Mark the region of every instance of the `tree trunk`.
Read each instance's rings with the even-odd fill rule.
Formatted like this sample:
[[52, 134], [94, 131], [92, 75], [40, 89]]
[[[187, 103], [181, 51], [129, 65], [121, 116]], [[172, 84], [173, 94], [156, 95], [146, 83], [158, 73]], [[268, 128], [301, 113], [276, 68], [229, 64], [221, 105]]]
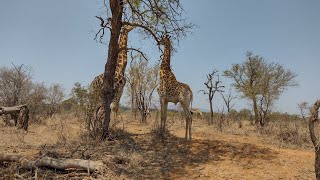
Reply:
[[26, 131], [28, 130], [29, 114], [29, 110], [27, 106], [24, 106], [23, 108], [22, 106], [18, 117], [18, 122], [19, 128], [21, 128], [25, 130]]
[[212, 99], [209, 99], [210, 105], [210, 120], [211, 122], [209, 123], [213, 124], [213, 110]]
[[254, 114], [255, 118], [255, 124], [258, 125], [259, 121], [259, 111], [258, 110], [256, 97], [252, 97], [253, 105]]
[[145, 112], [143, 111], [141, 111], [141, 122], [142, 124], [146, 124], [147, 122], [147, 116]]
[[115, 95], [114, 82], [115, 72], [119, 50], [119, 46], [118, 42], [122, 25], [122, 17], [123, 7], [122, 3], [124, 3], [117, 0], [110, 0], [109, 3], [112, 14], [111, 24], [112, 26], [109, 44], [108, 55], [108, 57], [107, 62], [105, 66], [104, 79], [104, 88], [103, 92], [104, 102], [105, 115], [103, 125], [103, 131], [101, 139], [104, 140], [109, 136], [109, 129], [110, 117], [111, 111], [110, 106], [113, 100]]

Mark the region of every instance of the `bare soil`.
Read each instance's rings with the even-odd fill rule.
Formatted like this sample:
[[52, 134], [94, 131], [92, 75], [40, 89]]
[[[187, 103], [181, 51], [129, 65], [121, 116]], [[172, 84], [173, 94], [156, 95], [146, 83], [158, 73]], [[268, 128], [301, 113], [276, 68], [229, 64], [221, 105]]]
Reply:
[[[253, 134], [247, 129], [240, 129], [235, 133], [230, 133], [226, 130], [220, 132], [215, 128], [207, 125], [201, 120], [194, 120], [193, 129], [193, 141], [184, 140], [184, 123], [178, 118], [169, 118], [169, 126], [170, 134], [164, 140], [160, 140], [152, 131], [156, 125], [152, 121], [147, 125], [143, 125], [123, 115], [112, 127], [117, 127], [113, 132], [113, 137], [112, 141], [101, 142], [89, 140], [84, 137], [84, 126], [79, 119], [69, 114], [46, 120], [46, 124], [38, 125], [29, 125], [29, 133], [0, 123], [0, 153], [22, 155], [32, 159], [44, 155], [60, 158], [78, 158], [104, 161], [106, 167], [104, 171], [91, 174], [85, 172], [61, 171], [46, 169], [39, 169], [37, 173], [38, 179], [141, 179], [315, 179], [314, 170], [314, 152], [310, 149], [294, 148], [296, 149], [281, 148], [260, 136]], [[33, 179], [35, 174], [31, 171], [17, 171], [18, 164], [10, 163], [0, 163], [0, 178], [18, 178]]]

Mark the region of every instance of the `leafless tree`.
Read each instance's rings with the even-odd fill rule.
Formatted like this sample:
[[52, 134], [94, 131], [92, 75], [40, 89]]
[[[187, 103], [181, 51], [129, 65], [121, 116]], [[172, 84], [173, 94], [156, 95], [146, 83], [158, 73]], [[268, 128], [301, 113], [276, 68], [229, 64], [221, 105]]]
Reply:
[[320, 179], [320, 142], [317, 136], [316, 135], [315, 130], [315, 126], [314, 128], [316, 121], [317, 123], [319, 119], [318, 112], [320, 105], [320, 99], [314, 103], [314, 104], [311, 110], [311, 115], [309, 119], [309, 129], [311, 140], [314, 146], [315, 154], [315, 169], [316, 179]]
[[2, 105], [9, 106], [14, 106], [18, 104], [26, 101], [26, 98], [31, 88], [32, 84], [32, 72], [31, 68], [22, 64], [23, 65], [18, 65], [12, 64], [12, 68], [10, 68], [4, 67], [0, 68], [0, 102]]
[[[5, 67], [1, 67], [0, 70], [0, 104], [3, 106], [15, 106], [17, 105], [26, 103], [27, 99], [28, 96], [32, 88], [32, 72], [31, 68], [22, 64], [23, 65], [18, 65], [12, 64], [12, 68]], [[14, 120], [14, 124], [17, 125], [17, 122], [18, 118], [17, 114], [12, 114], [10, 118]]]
[[304, 120], [305, 120], [307, 115], [307, 111], [309, 108], [309, 107], [308, 103], [304, 101], [305, 102], [298, 103], [298, 106], [297, 106], [300, 111], [300, 114], [303, 119]]
[[235, 105], [231, 102], [238, 97], [234, 95], [233, 96], [231, 89], [229, 89], [228, 94], [221, 93], [221, 98], [222, 96], [225, 105], [227, 109], [228, 114], [233, 107]]
[[230, 110], [233, 108], [234, 104], [235, 103], [232, 103], [233, 100], [237, 98], [237, 96], [234, 96], [232, 93], [231, 89], [229, 89], [228, 94], [220, 93], [224, 103], [227, 109], [227, 112], [226, 121], [229, 126], [229, 122], [232, 115], [232, 113], [230, 113]]
[[50, 86], [48, 92], [47, 97], [48, 111], [47, 110], [49, 117], [51, 117], [56, 113], [59, 111], [59, 107], [64, 97], [63, 89], [61, 85], [59, 84], [54, 84]]
[[213, 71], [213, 72], [209, 74], [207, 74], [207, 80], [204, 84], [206, 88], [206, 90], [200, 90], [197, 92], [203, 92], [204, 95], [208, 95], [208, 98], [210, 106], [210, 118], [211, 122], [209, 123], [213, 124], [213, 99], [216, 92], [224, 92], [222, 89], [225, 87], [219, 84], [221, 84], [222, 83], [218, 74], [217, 75], [218, 71], [214, 70]]
[[[102, 41], [105, 33], [105, 29], [109, 29], [111, 34], [110, 35], [108, 53], [107, 61], [105, 65], [103, 94], [105, 114], [104, 118], [102, 140], [105, 140], [109, 135], [110, 113], [111, 111], [110, 106], [113, 100], [115, 94], [114, 85], [114, 80], [118, 54], [120, 49], [118, 42], [122, 26], [127, 25], [135, 26], [141, 28], [141, 32], [146, 35], [152, 37], [158, 42], [159, 35], [157, 34], [165, 31], [170, 34], [177, 40], [186, 35], [186, 31], [193, 27], [193, 25], [187, 23], [183, 17], [184, 12], [180, 0], [167, 1], [163, 0], [158, 1], [150, 0], [139, 1], [135, 0], [126, 0], [128, 1], [120, 0], [103, 0], [104, 6], [106, 9], [105, 13], [106, 17], [104, 20], [102, 17], [96, 16], [100, 21], [100, 29], [96, 35], [96, 39]], [[128, 48], [128, 50], [134, 50], [141, 52], [136, 48]]]
[[293, 79], [297, 76], [293, 72], [289, 70], [285, 70], [282, 65], [275, 63], [267, 63], [264, 58], [257, 55], [253, 55], [252, 53], [248, 52], [246, 61], [242, 64], [234, 64], [230, 70], [226, 70], [224, 73], [225, 76], [234, 80], [233, 86], [240, 92], [242, 93], [243, 97], [251, 100], [253, 105], [253, 109], [255, 117], [255, 123], [263, 127], [267, 120], [271, 110], [271, 106], [288, 87], [297, 86], [297, 84]]
[[129, 75], [128, 77], [130, 82], [136, 81], [136, 85], [135, 88], [137, 89], [133, 89], [135, 97], [134, 97], [136, 105], [135, 105], [140, 113], [141, 121], [139, 122], [143, 123], [147, 123], [147, 117], [151, 108], [153, 100], [153, 94], [159, 82], [159, 68], [160, 68], [159, 64], [154, 65], [156, 66], [150, 67], [148, 66], [148, 62], [141, 59], [141, 56], [140, 59], [136, 62], [132, 63], [128, 73]]
[[46, 116], [46, 108], [45, 101], [47, 100], [47, 96], [48, 90], [44, 84], [45, 83], [34, 83], [31, 91], [29, 94], [27, 101], [29, 109], [30, 119], [33, 119], [34, 122], [40, 122], [42, 118]]

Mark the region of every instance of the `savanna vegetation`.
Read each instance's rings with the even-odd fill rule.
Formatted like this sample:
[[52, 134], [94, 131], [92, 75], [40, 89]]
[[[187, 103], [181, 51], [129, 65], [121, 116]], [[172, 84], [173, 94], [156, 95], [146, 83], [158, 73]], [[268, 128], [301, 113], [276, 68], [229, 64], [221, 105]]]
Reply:
[[[207, 106], [208, 112], [203, 112], [197, 107], [188, 107], [190, 112], [172, 108], [165, 112], [158, 96], [159, 92], [167, 95], [163, 100], [176, 103], [175, 98], [183, 96], [187, 92], [179, 90], [189, 86], [176, 80], [170, 65], [171, 50], [175, 50], [175, 45], [196, 26], [185, 19], [182, 2], [178, 0], [165, 1], [142, 0], [132, 0], [124, 1], [110, 0], [104, 1], [105, 17], [96, 16], [99, 21], [100, 26], [95, 35], [95, 40], [109, 43], [101, 92], [97, 94], [90, 89], [90, 84], [82, 84], [76, 81], [70, 93], [65, 91], [62, 84], [49, 84], [35, 81], [33, 68], [23, 64], [0, 68], [0, 178], [7, 179], [309, 179], [320, 178], [320, 148], [317, 134], [319, 101], [310, 107], [313, 102], [302, 102], [296, 105], [300, 115], [278, 112], [274, 106], [279, 98], [288, 89], [299, 85], [296, 80], [297, 74], [283, 65], [269, 61], [262, 56], [247, 52], [242, 63], [232, 65], [230, 69], [218, 69], [206, 73], [206, 82], [199, 82], [203, 88], [192, 93], [202, 94], [208, 98]], [[137, 47], [127, 47], [121, 50], [119, 40], [124, 26], [134, 26], [140, 37], [157, 43], [161, 54], [166, 54], [168, 59], [162, 58], [160, 63], [152, 60]], [[113, 115], [111, 109], [116, 92], [115, 80], [119, 52], [124, 51], [130, 53], [128, 66], [124, 75], [126, 82], [120, 108], [119, 116]], [[192, 139], [185, 138], [186, 120], [190, 116], [192, 120]], [[240, 100], [245, 100], [251, 109], [233, 109]], [[7, 107], [16, 107], [21, 105], [29, 110], [20, 109], [11, 113], [4, 113]], [[224, 103], [218, 107], [216, 103], [216, 98], [221, 98]], [[18, 124], [27, 124], [27, 128], [17, 128]], [[172, 46], [167, 46], [163, 39], [172, 42]], [[179, 86], [165, 86], [167, 81]], [[29, 121], [18, 120], [27, 115]], [[166, 131], [161, 130], [164, 118]], [[109, 40], [104, 39], [105, 33], [109, 33]], [[159, 89], [164, 84], [165, 88]]]

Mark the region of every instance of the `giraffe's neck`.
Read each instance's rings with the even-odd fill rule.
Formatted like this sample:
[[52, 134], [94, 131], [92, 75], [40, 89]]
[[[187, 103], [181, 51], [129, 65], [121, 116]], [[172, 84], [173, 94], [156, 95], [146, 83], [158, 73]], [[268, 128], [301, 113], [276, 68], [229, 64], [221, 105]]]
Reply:
[[131, 28], [129, 29], [124, 30], [120, 37], [119, 49], [121, 49], [118, 55], [118, 64], [120, 73], [123, 75], [125, 71], [127, 64], [127, 51], [128, 35], [131, 30], [132, 30]]
[[167, 41], [169, 42], [164, 45], [164, 53], [161, 65], [161, 69], [164, 70], [171, 70], [170, 67], [171, 50], [171, 45], [169, 41]]

